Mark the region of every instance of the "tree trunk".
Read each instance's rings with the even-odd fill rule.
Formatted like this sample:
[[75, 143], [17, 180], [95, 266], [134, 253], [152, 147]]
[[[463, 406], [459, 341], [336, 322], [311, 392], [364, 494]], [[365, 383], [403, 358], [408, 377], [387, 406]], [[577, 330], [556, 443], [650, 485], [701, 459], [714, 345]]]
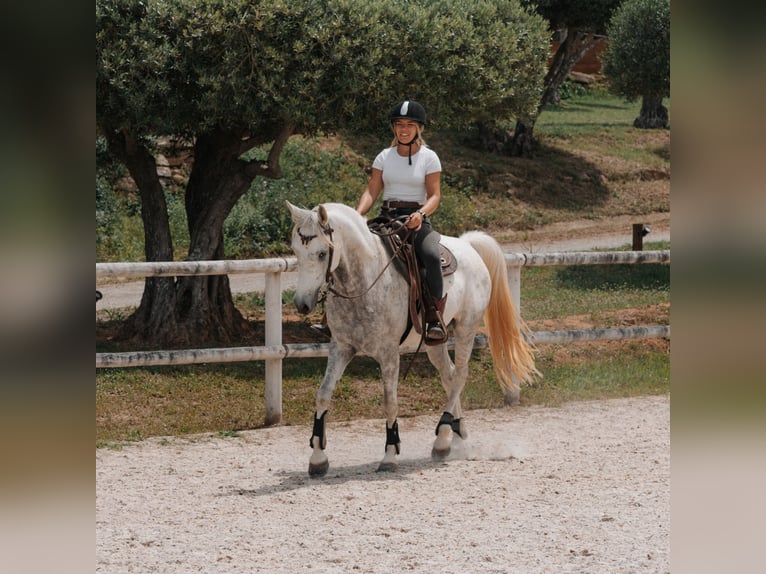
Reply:
[[[245, 163], [238, 159], [242, 139], [239, 133], [218, 132], [198, 136], [194, 152], [195, 159], [186, 191], [186, 209], [190, 240], [188, 260], [224, 260], [223, 227], [225, 220], [238, 200], [249, 188], [253, 178], [244, 173]], [[188, 344], [200, 344], [212, 341], [222, 344], [229, 344], [250, 331], [249, 325], [234, 305], [227, 276], [222, 275], [179, 277], [176, 286], [176, 308], [177, 328], [183, 335], [184, 342]]]
[[[104, 133], [109, 143], [110, 151], [124, 163], [138, 188], [141, 201], [141, 213], [144, 229], [144, 249], [146, 261], [173, 261], [173, 250], [164, 192], [158, 176], [155, 158], [146, 148], [137, 137], [132, 134], [105, 128]], [[176, 325], [175, 308], [175, 283], [172, 277], [146, 278], [144, 291], [138, 309], [125, 321], [120, 338], [131, 340], [140, 347], [152, 343], [154, 333], [162, 332], [174, 333]]]
[[[537, 117], [541, 113], [546, 105], [550, 103], [556, 104], [560, 102], [560, 89], [574, 67], [588, 52], [597, 46], [603, 41], [603, 37], [598, 37], [594, 34], [576, 29], [569, 30], [565, 28], [560, 31], [562, 39], [558, 49], [554, 55], [544, 80], [544, 90], [537, 111]], [[531, 157], [534, 143], [534, 122], [518, 120], [514, 132], [514, 137], [511, 147], [511, 155], [517, 157]]]
[[[250, 332], [250, 326], [234, 305], [227, 275], [185, 276], [174, 278], [147, 278], [141, 302], [135, 313], [128, 318], [123, 329], [122, 338], [131, 341], [136, 348], [149, 348], [229, 344]], [[274, 141], [267, 162], [247, 162], [240, 159], [242, 153], [253, 146], [265, 143], [263, 138], [244, 139], [241, 131], [218, 131], [197, 136], [194, 153], [194, 161], [185, 197], [190, 239], [188, 261], [224, 259], [223, 225], [232, 208], [258, 175], [275, 178], [281, 177], [279, 158], [284, 145], [294, 130], [291, 125], [286, 125], [270, 136]], [[173, 261], [173, 252], [164, 190], [160, 182], [154, 157], [138, 139], [113, 130], [105, 130], [110, 148], [124, 162], [138, 187], [142, 203], [141, 213], [145, 231], [145, 253], [147, 261]]]
[[533, 136], [534, 122], [525, 123], [517, 120], [514, 131], [514, 136], [511, 144], [510, 155], [514, 157], [523, 157], [528, 158], [532, 157], [535, 142]]
[[639, 117], [635, 119], [633, 124], [635, 128], [650, 129], [664, 129], [668, 127], [668, 110], [662, 103], [663, 99], [662, 96], [649, 96], [645, 95], [642, 99], [642, 105]]

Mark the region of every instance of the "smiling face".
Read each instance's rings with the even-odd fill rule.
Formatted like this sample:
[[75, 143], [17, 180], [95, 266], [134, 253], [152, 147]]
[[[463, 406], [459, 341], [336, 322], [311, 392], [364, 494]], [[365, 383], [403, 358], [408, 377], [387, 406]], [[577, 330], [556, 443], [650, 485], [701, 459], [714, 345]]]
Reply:
[[397, 140], [401, 143], [408, 144], [414, 139], [419, 137], [423, 127], [416, 121], [404, 118], [400, 118], [393, 121], [392, 127]]

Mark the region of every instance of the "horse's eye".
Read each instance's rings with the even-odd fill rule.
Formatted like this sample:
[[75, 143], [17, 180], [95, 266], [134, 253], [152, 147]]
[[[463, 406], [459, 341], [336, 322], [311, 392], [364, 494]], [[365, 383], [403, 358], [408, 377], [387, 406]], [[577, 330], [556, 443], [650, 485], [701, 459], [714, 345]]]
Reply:
[[327, 253], [326, 251], [322, 251], [318, 253], [318, 258], [319, 260], [323, 260], [326, 257]]

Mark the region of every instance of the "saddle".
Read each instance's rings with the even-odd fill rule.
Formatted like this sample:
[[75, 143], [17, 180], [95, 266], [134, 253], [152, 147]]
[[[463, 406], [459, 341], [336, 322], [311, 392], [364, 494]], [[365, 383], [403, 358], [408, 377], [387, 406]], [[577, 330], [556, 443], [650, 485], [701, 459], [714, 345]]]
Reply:
[[[425, 281], [425, 270], [416, 254], [413, 241], [415, 235], [405, 226], [406, 218], [397, 218], [393, 219], [385, 216], [380, 216], [368, 221], [368, 229], [381, 238], [387, 251], [392, 258], [394, 266], [399, 273], [406, 279], [409, 286], [409, 310], [408, 325], [401, 339], [403, 341], [413, 326], [417, 333], [422, 335], [424, 331], [425, 319], [425, 301], [428, 296]], [[453, 253], [445, 246], [439, 242], [442, 276], [446, 277], [455, 273], [458, 265]]]

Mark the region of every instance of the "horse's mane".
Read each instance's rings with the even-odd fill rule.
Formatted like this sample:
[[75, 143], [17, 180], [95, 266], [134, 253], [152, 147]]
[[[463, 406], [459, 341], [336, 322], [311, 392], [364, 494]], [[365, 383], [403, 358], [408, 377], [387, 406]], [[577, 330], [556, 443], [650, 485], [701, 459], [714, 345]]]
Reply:
[[330, 202], [322, 204], [330, 214], [336, 214], [350, 221], [357, 229], [367, 229], [366, 220], [354, 208], [342, 203]]
[[[355, 247], [364, 249], [372, 253], [376, 238], [369, 230], [366, 219], [354, 209], [344, 204], [331, 202], [323, 204], [328, 213], [330, 224], [333, 229], [339, 233], [345, 233], [347, 243], [353, 243]], [[318, 220], [317, 207], [312, 212], [312, 218], [318, 226]]]

